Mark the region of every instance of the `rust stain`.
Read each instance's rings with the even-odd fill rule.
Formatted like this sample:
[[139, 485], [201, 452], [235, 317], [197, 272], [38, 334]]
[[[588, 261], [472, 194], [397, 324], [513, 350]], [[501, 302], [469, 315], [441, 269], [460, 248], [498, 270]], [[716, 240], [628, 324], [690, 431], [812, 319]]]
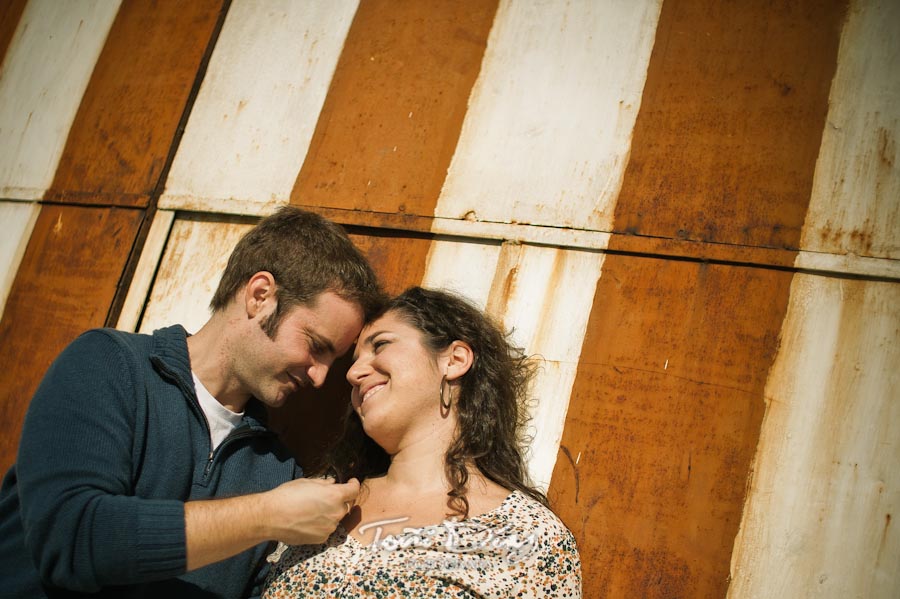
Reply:
[[[23, 417], [31, 397], [48, 366], [65, 345], [86, 329], [104, 325], [108, 310], [144, 214], [144, 210], [44, 205], [40, 212], [12, 287], [0, 325], [0, 362], [5, 366], [0, 371], [0, 467], [4, 471], [14, 462]], [[60, 234], [59, 226], [65, 220], [65, 232]]]
[[0, 73], [2, 73], [2, 65], [4, 61], [6, 53], [16, 30], [28, 0], [9, 0], [0, 4]]
[[362, 1], [350, 29], [304, 163], [291, 194], [291, 203], [317, 206], [432, 216], [460, 133], [470, 91], [476, 79], [498, 2], [494, 0], [396, 2], [389, 0]]
[[798, 249], [811, 191], [813, 174], [827, 115], [830, 86], [836, 68], [837, 50], [847, 2], [816, 3], [811, 0], [777, 5], [761, 0], [726, 4], [702, 0], [663, 2], [657, 35], [614, 222], [615, 231], [654, 237], [771, 248]]
[[[580, 463], [577, 483], [568, 460], [557, 461], [550, 490], [560, 517], [573, 528], [589, 519], [598, 524], [577, 538], [585, 572], [585, 596], [721, 597], [725, 594], [731, 550], [741, 517], [745, 487], [765, 408], [763, 392], [786, 310], [792, 274], [784, 271], [610, 254], [605, 260], [583, 346], [561, 444], [591, 454], [592, 460]], [[585, 505], [583, 497], [604, 497], [594, 508]]]
[[201, 0], [186, 3], [175, 0], [163, 0], [152, 3], [124, 0], [111, 29], [75, 118], [52, 185], [44, 198], [59, 201], [87, 204], [115, 204], [129, 206], [147, 206], [151, 192], [157, 184], [200, 63], [222, 8], [223, 0]]

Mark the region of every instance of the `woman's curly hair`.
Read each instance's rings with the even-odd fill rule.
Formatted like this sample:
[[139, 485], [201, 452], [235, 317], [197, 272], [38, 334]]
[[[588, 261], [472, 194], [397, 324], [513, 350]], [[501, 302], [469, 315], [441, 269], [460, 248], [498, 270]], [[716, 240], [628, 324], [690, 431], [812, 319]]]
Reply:
[[[547, 506], [547, 497], [530, 483], [521, 450], [526, 441], [523, 435], [528, 420], [526, 392], [534, 371], [533, 365], [520, 349], [511, 345], [503, 331], [485, 313], [465, 299], [445, 291], [413, 287], [391, 300], [373, 320], [389, 312], [395, 314], [422, 333], [426, 347], [436, 354], [456, 340], [465, 342], [472, 348], [474, 356], [472, 367], [459, 379], [460, 389], [455, 403], [457, 412], [457, 430], [445, 456], [445, 476], [450, 485], [447, 504], [451, 512], [464, 518], [468, 516], [468, 466], [473, 465], [488, 479], [507, 489], [520, 491]], [[391, 461], [386, 452], [364, 433], [360, 419], [352, 407], [346, 418], [344, 432], [326, 460], [326, 469], [341, 482], [354, 477], [360, 480], [385, 473]], [[439, 395], [435, 389], [435, 403]]]

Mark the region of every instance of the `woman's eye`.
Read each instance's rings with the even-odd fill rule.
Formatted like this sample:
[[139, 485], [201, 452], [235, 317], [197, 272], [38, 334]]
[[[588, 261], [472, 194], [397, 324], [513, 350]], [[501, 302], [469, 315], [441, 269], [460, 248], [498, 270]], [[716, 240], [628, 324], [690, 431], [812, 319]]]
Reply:
[[383, 346], [387, 345], [388, 342], [384, 340], [378, 340], [373, 343], [373, 350], [377, 353]]

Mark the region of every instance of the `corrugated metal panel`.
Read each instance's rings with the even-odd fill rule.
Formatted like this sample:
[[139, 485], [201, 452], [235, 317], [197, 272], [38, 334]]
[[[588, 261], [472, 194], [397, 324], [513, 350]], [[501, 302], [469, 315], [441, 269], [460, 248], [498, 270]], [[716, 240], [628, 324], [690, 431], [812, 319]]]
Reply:
[[362, 3], [352, 25], [308, 156], [291, 196], [293, 204], [431, 216], [456, 145], [471, 89], [478, 74], [486, 42], [496, 9], [496, 0], [419, 0], [415, 1], [371, 0]]
[[352, 241], [363, 253], [377, 274], [387, 293], [396, 294], [411, 286], [419, 285], [423, 279], [432, 242], [432, 235], [416, 235], [406, 232], [396, 232], [374, 229], [359, 231], [350, 230], [349, 234]]
[[810, 206], [803, 229], [803, 250], [900, 259], [900, 168], [897, 147], [900, 130], [900, 77], [897, 73], [900, 57], [900, 3], [893, 2], [855, 1], [842, 34], [838, 65], [831, 90], [827, 123], [824, 129]]
[[[842, 14], [841, 6], [806, 3], [777, 6], [761, 2], [732, 4], [687, 0], [663, 4], [623, 184], [615, 209], [614, 232], [595, 297], [550, 492], [563, 518], [574, 529], [584, 559], [586, 596], [720, 598], [726, 593], [730, 551], [738, 528], [750, 463], [756, 449], [764, 408], [763, 390], [788, 302], [790, 271], [735, 265], [743, 261], [789, 267], [795, 256], [783, 250], [773, 255], [769, 248], [797, 248], [823, 127]], [[618, 251], [716, 259], [719, 263], [631, 257]]]
[[534, 402], [530, 409], [532, 420], [529, 433], [532, 438], [528, 455], [529, 472], [533, 481], [546, 491], [550, 482], [565, 421], [572, 386], [574, 382], [583, 341], [604, 257], [602, 253], [507, 243], [503, 248], [495, 274], [488, 306], [489, 312], [500, 318], [516, 343], [537, 362], [538, 371], [530, 392]]
[[175, 217], [175, 212], [164, 210], [157, 210], [154, 215], [137, 263], [122, 307], [115, 325], [117, 329], [132, 332], [136, 331], [157, 272]]
[[194, 79], [222, 8], [222, 0], [195, 0], [188, 2], [162, 0], [157, 2], [130, 1], [123, 4], [113, 24], [75, 118], [51, 188], [45, 199], [106, 204], [119, 201], [129, 205], [146, 206], [167, 158]]
[[611, 254], [605, 257], [581, 354], [549, 494], [557, 510], [576, 535], [585, 571], [585, 597], [723, 597], [726, 589], [729, 558], [743, 503], [745, 483], [763, 414], [763, 392], [767, 370], [773, 361], [791, 278], [790, 272]]
[[90, 208], [67, 206], [43, 206], [36, 222], [9, 295], [0, 326], [0, 402], [0, 470], [5, 471], [14, 459], [23, 417], [29, 401], [48, 366], [65, 345], [86, 329], [103, 325], [143, 216], [143, 210], [108, 208]]
[[7, 298], [39, 212], [41, 207], [35, 203], [0, 201], [0, 223], [3, 223], [3, 234], [0, 238], [0, 320], [2, 318]]
[[782, 333], [781, 348], [766, 387], [767, 411], [741, 532], [735, 544], [729, 599], [804, 597], [895, 599], [899, 591], [900, 533], [894, 519], [900, 506], [900, 344], [900, 285], [797, 274], [792, 286], [790, 307]]
[[811, 189], [813, 172], [828, 105], [828, 92], [834, 71], [845, 2], [776, 2], [757, 0], [730, 3], [701, 0], [664, 2], [658, 33], [615, 221], [615, 231], [642, 236], [752, 246], [797, 249]]
[[31, 0], [26, 7], [6, 54], [0, 79], [0, 130], [5, 141], [0, 146], [0, 198], [39, 199], [51, 182], [71, 125], [95, 63], [119, 7], [119, 0], [83, 0], [61, 3], [51, 0]]
[[253, 224], [253, 220], [238, 217], [216, 216], [198, 217], [177, 218], [171, 227], [164, 253], [139, 326], [140, 332], [151, 332], [155, 329], [175, 323], [180, 323], [191, 333], [197, 332], [209, 318], [209, 303], [218, 284], [232, 249]]
[[728, 596], [733, 599], [779, 596], [894, 598], [899, 590], [900, 534], [891, 521], [900, 500], [900, 413], [896, 399], [900, 383], [900, 289], [897, 284], [897, 251], [900, 246], [900, 175], [894, 164], [896, 153], [894, 142], [900, 132], [900, 78], [895, 67], [900, 53], [895, 31], [900, 24], [900, 8], [889, 2], [853, 2], [843, 33], [811, 199], [796, 266], [803, 268], [836, 265], [838, 271], [863, 265], [868, 275], [893, 278], [892, 283], [800, 274], [792, 284], [790, 308], [781, 333], [781, 348], [766, 387], [767, 409], [740, 531], [735, 543], [731, 567], [733, 579]]
[[447, 289], [463, 295], [482, 307], [487, 305], [501, 249], [500, 243], [481, 242], [473, 240], [438, 238], [432, 243], [425, 273], [421, 282], [422, 286]]
[[310, 142], [334, 68], [357, 4], [356, 0], [311, 3], [288, 0], [237, 0], [232, 3], [169, 176], [159, 207], [204, 210], [227, 209], [229, 199], [269, 206], [286, 203]]
[[441, 218], [517, 222], [605, 230], [610, 229], [613, 210], [627, 159], [633, 124], [639, 107], [660, 6], [659, 0], [601, 3], [586, 0], [563, 3], [504, 2], [498, 12], [479, 80], [474, 89], [461, 137], [435, 214]]

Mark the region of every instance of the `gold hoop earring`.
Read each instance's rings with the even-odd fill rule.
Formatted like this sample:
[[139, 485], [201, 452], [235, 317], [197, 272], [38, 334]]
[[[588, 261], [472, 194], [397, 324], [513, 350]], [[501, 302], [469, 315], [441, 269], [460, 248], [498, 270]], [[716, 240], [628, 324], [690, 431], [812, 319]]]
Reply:
[[[452, 398], [448, 398], [448, 400], [445, 404], [444, 397], [444, 385], [446, 381], [446, 375], [444, 375], [441, 382], [440, 387], [440, 394], [439, 398], [441, 407], [448, 412], [451, 408], [451, 404]], [[450, 393], [447, 394], [450, 395]]]

